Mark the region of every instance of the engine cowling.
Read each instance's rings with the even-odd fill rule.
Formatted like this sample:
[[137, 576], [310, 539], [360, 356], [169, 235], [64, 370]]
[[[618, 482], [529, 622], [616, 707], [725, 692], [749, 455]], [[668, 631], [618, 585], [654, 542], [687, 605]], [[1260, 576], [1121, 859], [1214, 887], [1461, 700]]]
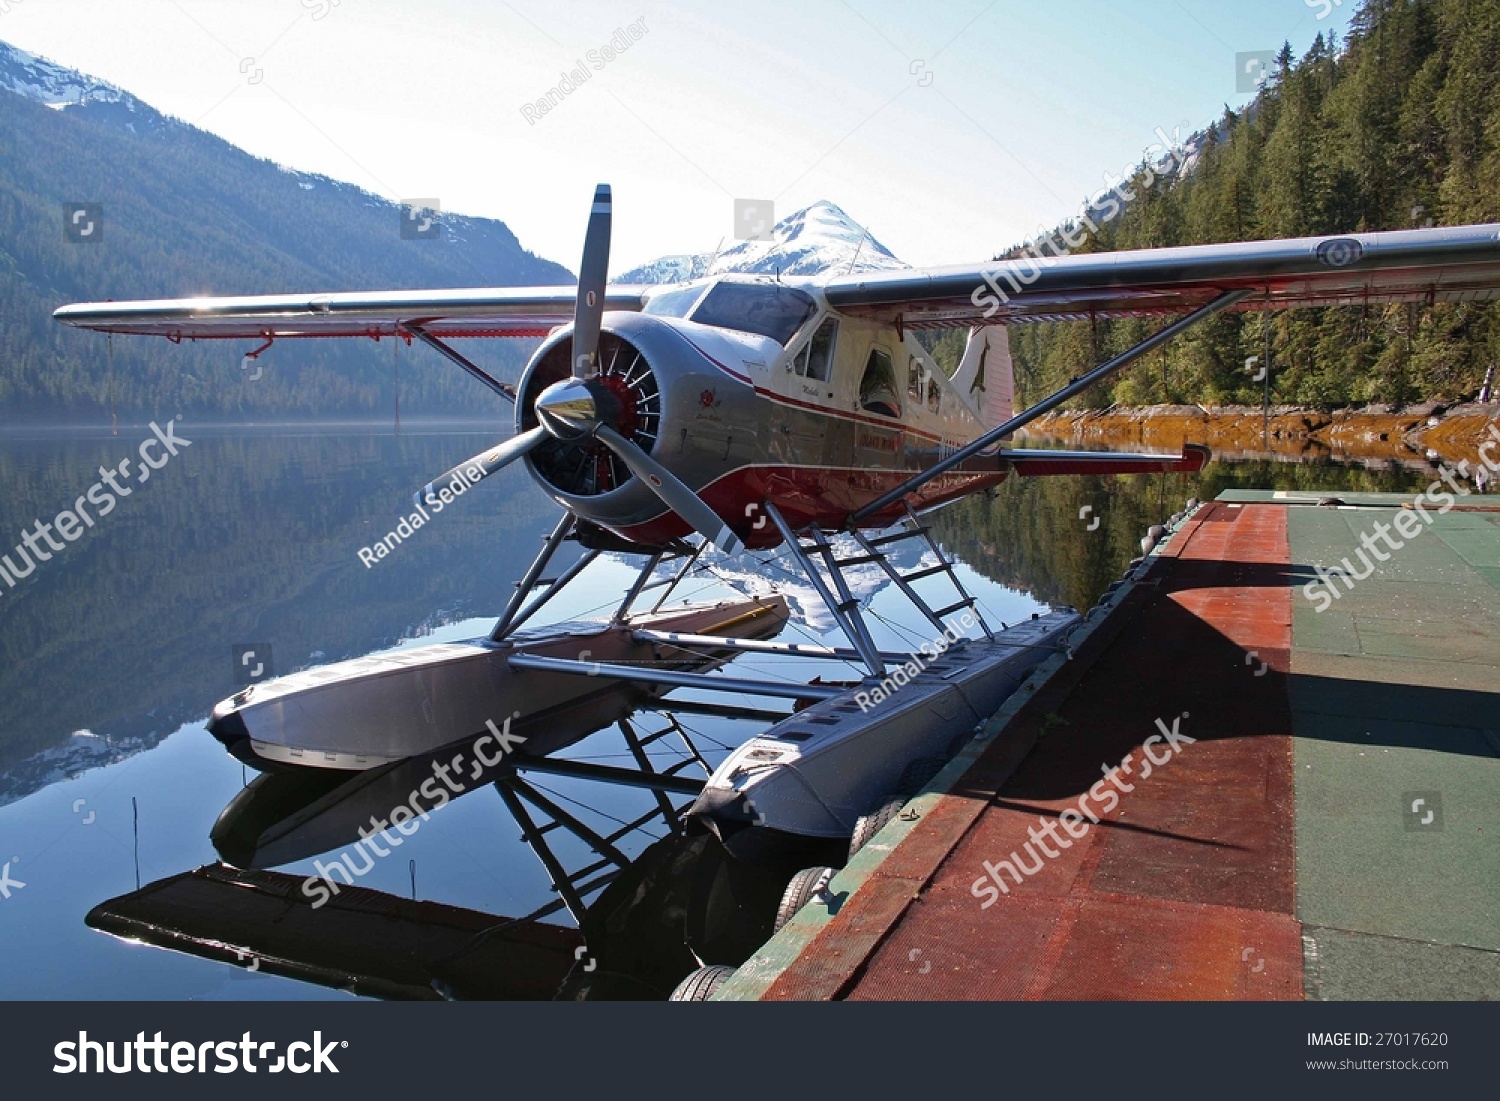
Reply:
[[[650, 455], [660, 437], [663, 416], [661, 387], [646, 355], [627, 337], [606, 329], [600, 333], [598, 371], [589, 380], [602, 421]], [[596, 440], [579, 441], [550, 437], [529, 454], [528, 461], [545, 486], [571, 497], [596, 497], [625, 487], [634, 476], [616, 455]], [[545, 343], [528, 367], [520, 389], [518, 404], [518, 431], [525, 431], [538, 426], [537, 399], [547, 387], [570, 378], [573, 346], [571, 330], [563, 330]]]

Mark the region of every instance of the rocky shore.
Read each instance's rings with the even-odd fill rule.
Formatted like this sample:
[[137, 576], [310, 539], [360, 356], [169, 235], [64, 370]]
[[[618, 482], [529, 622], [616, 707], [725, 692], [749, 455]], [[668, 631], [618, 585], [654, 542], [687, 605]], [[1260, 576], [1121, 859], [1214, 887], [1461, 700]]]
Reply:
[[1427, 404], [1399, 407], [1377, 405], [1328, 411], [1273, 405], [1267, 422], [1260, 407], [1162, 406], [1059, 411], [1037, 420], [1023, 434], [1077, 443], [1176, 450], [1185, 442], [1199, 443], [1221, 453], [1320, 456], [1340, 460], [1383, 459], [1439, 459], [1446, 462], [1477, 461], [1479, 449], [1493, 430], [1500, 435], [1500, 404], [1449, 406]]

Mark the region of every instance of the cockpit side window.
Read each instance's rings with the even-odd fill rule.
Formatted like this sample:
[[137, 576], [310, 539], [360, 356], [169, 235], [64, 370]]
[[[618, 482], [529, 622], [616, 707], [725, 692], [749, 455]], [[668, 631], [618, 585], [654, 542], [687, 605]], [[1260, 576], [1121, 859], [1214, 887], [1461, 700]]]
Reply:
[[812, 337], [803, 347], [794, 361], [797, 373], [818, 381], [826, 381], [830, 378], [834, 346], [839, 322], [833, 318], [827, 318], [820, 325]]
[[769, 337], [784, 347], [816, 310], [816, 303], [810, 296], [795, 288], [772, 284], [739, 283], [725, 281], [712, 287], [693, 311], [691, 320], [702, 324], [718, 326]]
[[890, 417], [901, 417], [900, 397], [891, 357], [886, 351], [877, 348], [871, 351], [860, 385], [859, 407], [867, 411]]

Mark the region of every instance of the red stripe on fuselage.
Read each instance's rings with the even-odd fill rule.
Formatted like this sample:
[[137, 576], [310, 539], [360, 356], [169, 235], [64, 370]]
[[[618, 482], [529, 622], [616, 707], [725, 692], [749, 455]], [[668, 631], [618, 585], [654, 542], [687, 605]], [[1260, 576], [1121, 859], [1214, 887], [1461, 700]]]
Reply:
[[[795, 530], [813, 524], [828, 531], [842, 527], [851, 513], [912, 477], [915, 471], [766, 465], [743, 467], [725, 474], [700, 490], [699, 495], [753, 549], [771, 548], [782, 542], [778, 531], [758, 506], [769, 500]], [[992, 471], [954, 471], [938, 477], [911, 496], [914, 508], [932, 508], [1002, 482], [1011, 472], [1006, 468]], [[674, 512], [667, 512], [647, 522], [615, 529], [621, 536], [639, 543], [657, 545], [688, 535], [692, 531]], [[906, 516], [899, 503], [863, 520], [859, 527], [873, 529], [888, 527]]]

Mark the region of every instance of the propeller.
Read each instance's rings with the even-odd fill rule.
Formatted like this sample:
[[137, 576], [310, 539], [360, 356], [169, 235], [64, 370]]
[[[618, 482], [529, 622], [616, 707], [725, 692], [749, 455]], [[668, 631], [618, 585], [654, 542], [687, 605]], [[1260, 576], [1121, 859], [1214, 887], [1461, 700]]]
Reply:
[[604, 307], [612, 223], [612, 199], [609, 184], [599, 184], [596, 189], [587, 228], [580, 270], [575, 310], [573, 338], [573, 378], [585, 378], [596, 373], [598, 345]]
[[572, 337], [572, 375], [548, 386], [536, 399], [534, 409], [540, 425], [459, 465], [421, 490], [415, 498], [419, 505], [433, 505], [437, 491], [456, 477], [468, 484], [490, 475], [528, 453], [550, 437], [584, 447], [595, 440], [614, 453], [668, 508], [728, 555], [738, 554], [744, 546], [730, 528], [694, 491], [611, 425], [621, 423], [620, 400], [596, 375], [609, 255], [612, 203], [610, 186], [601, 183], [596, 189], [587, 229], [579, 278]]
[[[537, 427], [466, 461], [451, 469], [439, 478], [429, 483], [415, 495], [414, 499], [419, 506], [431, 507], [438, 502], [437, 492], [449, 484], [456, 478], [466, 486], [474, 484], [479, 480], [496, 472], [528, 452], [548, 438], [548, 433], [543, 427]], [[475, 467], [478, 471], [478, 477], [474, 476]]]

